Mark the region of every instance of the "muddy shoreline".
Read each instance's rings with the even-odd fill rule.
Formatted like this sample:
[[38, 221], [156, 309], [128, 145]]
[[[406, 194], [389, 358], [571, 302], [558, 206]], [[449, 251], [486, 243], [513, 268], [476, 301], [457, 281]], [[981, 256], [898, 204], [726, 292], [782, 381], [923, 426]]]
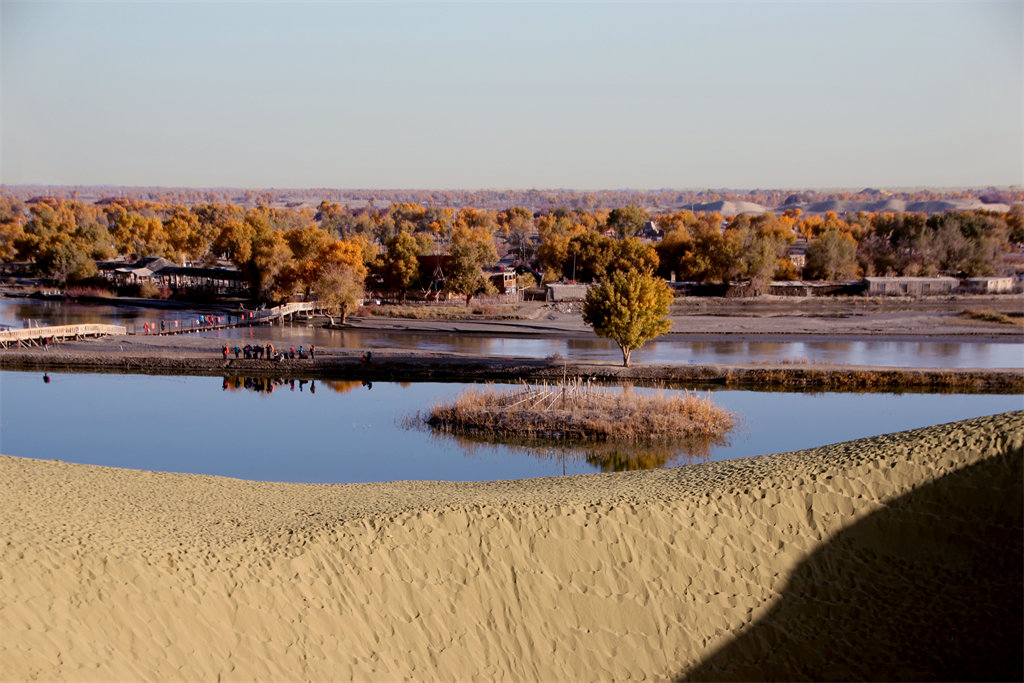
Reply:
[[[808, 301], [769, 296], [755, 301], [682, 299], [673, 304], [673, 330], [660, 339], [702, 341], [814, 341], [877, 340], [964, 343], [1021, 343], [1021, 367], [995, 369], [907, 368], [791, 362], [716, 365], [640, 363], [624, 369], [619, 361], [584, 361], [555, 357], [545, 359], [485, 356], [391, 348], [374, 349], [371, 362], [361, 362], [362, 350], [352, 348], [319, 348], [315, 358], [281, 361], [221, 358], [222, 340], [191, 335], [146, 336], [132, 335], [63, 343], [49, 349], [19, 348], [0, 350], [0, 368], [18, 370], [340, 379], [375, 381], [555, 381], [564, 377], [606, 382], [637, 382], [779, 390], [1024, 392], [1024, 328], [1019, 325], [1002, 325], [959, 315], [964, 308], [995, 308], [1012, 311], [1024, 308], [1024, 298], [1015, 295], [998, 297], [959, 297], [947, 300], [906, 301], [829, 299]], [[428, 319], [350, 316], [344, 329], [377, 331], [391, 334], [486, 335], [497, 337], [593, 338], [593, 331], [583, 323], [578, 304], [522, 304], [517, 318]], [[326, 320], [306, 319], [308, 326], [323, 326]]]
[[370, 362], [362, 361], [359, 351], [333, 349], [317, 354], [317, 358], [279, 361], [221, 358], [216, 346], [203, 356], [165, 353], [106, 352], [13, 350], [0, 352], [0, 369], [113, 373], [304, 378], [374, 381], [556, 381], [566, 378], [612, 383], [627, 381], [692, 386], [727, 386], [736, 388], [850, 391], [955, 391], [969, 393], [1024, 392], [1024, 371], [993, 369], [898, 368], [826, 365], [684, 365], [640, 364], [627, 368], [607, 362], [491, 357], [468, 357], [455, 354], [375, 351]]

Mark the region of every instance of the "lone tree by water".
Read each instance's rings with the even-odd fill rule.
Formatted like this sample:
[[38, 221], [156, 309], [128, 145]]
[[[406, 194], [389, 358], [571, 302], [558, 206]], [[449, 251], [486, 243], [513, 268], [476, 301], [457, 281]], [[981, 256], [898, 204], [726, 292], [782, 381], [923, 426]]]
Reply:
[[583, 309], [583, 320], [592, 327], [598, 336], [609, 338], [616, 342], [622, 351], [624, 367], [629, 367], [631, 352], [650, 340], [669, 331], [672, 322], [667, 318], [673, 294], [664, 281], [636, 270], [616, 272], [588, 291]]
[[357, 268], [347, 264], [335, 263], [325, 268], [314, 283], [313, 288], [320, 303], [329, 317], [332, 326], [335, 316], [340, 316], [340, 324], [344, 326], [347, 313], [357, 307], [365, 296], [365, 289], [364, 284], [365, 270], [360, 263]]

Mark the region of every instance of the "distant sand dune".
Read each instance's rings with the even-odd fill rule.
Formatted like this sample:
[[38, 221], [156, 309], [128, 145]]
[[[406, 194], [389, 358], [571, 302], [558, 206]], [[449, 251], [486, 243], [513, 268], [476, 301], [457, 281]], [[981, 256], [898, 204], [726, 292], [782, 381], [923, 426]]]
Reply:
[[666, 470], [489, 483], [400, 483], [327, 486], [257, 483], [212, 477], [132, 471], [0, 456], [0, 679], [7, 680], [559, 680], [810, 678], [1021, 678], [1021, 469], [1024, 411], [790, 453]]
[[965, 211], [982, 210], [998, 212], [1007, 212], [1010, 207], [1005, 204], [985, 204], [977, 199], [948, 199], [921, 201], [909, 201], [891, 198], [886, 200], [868, 201], [844, 200], [827, 200], [794, 205], [786, 208], [800, 208], [809, 213], [823, 213], [834, 211], [839, 214], [855, 214], [861, 211], [887, 213], [920, 213], [933, 214], [954, 211]]
[[718, 213], [725, 217], [730, 217], [745, 213], [750, 214], [760, 214], [770, 211], [779, 214], [788, 209], [799, 208], [806, 213], [823, 214], [831, 210], [839, 214], [855, 214], [859, 212], [914, 213], [934, 214], [955, 211], [983, 210], [1003, 213], [1009, 211], [1010, 205], [997, 203], [986, 204], [978, 199], [956, 198], [921, 201], [910, 201], [893, 198], [863, 201], [834, 199], [808, 202], [780, 206], [773, 209], [756, 203], [737, 200], [720, 200], [712, 202], [690, 205], [686, 207], [696, 212]]
[[743, 213], [758, 214], [765, 213], [768, 209], [759, 204], [743, 201], [726, 201], [720, 200], [713, 202], [693, 205], [691, 209], [695, 212], [701, 212], [718, 213], [724, 216], [735, 216]]

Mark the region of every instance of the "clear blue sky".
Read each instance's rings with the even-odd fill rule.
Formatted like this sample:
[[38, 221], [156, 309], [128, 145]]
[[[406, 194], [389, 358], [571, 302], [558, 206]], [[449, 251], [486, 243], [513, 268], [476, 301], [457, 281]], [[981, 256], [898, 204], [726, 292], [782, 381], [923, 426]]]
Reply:
[[652, 4], [544, 3], [295, 3], [3, 2], [0, 169], [2, 183], [268, 187], [401, 188], [563, 188], [586, 189], [971, 186], [1024, 184], [1024, 2], [673, 2]]

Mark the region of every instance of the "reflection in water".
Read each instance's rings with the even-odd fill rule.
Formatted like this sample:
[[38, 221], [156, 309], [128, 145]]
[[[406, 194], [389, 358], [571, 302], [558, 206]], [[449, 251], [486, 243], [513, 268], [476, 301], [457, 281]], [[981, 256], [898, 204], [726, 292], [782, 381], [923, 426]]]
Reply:
[[[599, 442], [567, 442], [563, 440], [536, 438], [492, 438], [437, 432], [431, 429], [429, 439], [435, 444], [444, 447], [454, 444], [469, 457], [497, 446], [505, 447], [540, 460], [551, 460], [565, 465], [586, 462], [604, 472], [633, 471], [710, 462], [713, 447], [728, 446], [730, 442], [724, 436], [696, 435], [646, 442], [603, 441]], [[418, 426], [405, 419], [403, 426]]]
[[158, 325], [171, 326], [174, 322], [195, 318], [197, 312], [175, 307], [161, 308], [135, 307], [123, 304], [87, 304], [55, 300], [23, 299], [0, 298], [0, 327], [20, 328], [30, 326], [39, 326], [85, 324], [106, 324], [125, 325], [130, 329], [137, 328], [141, 331], [146, 323], [154, 328]]
[[369, 382], [349, 381], [329, 380], [327, 381], [322, 381], [322, 384], [334, 392], [340, 394], [345, 394], [361, 386], [369, 386]]
[[[259, 393], [272, 394], [275, 390], [282, 389], [301, 392], [308, 391], [314, 395], [317, 391], [317, 380], [305, 379], [291, 379], [260, 377], [226, 376], [222, 382], [222, 391], [250, 391]], [[359, 387], [372, 388], [372, 383], [367, 381], [352, 381], [320, 380], [320, 387], [326, 387], [337, 394], [343, 394]]]
[[[254, 392], [272, 394], [276, 389], [286, 385], [286, 380], [279, 378], [255, 377], [246, 377], [234, 376], [234, 377], [224, 377], [222, 384], [222, 391], [239, 391], [246, 390]], [[294, 387], [294, 380], [292, 384]]]

